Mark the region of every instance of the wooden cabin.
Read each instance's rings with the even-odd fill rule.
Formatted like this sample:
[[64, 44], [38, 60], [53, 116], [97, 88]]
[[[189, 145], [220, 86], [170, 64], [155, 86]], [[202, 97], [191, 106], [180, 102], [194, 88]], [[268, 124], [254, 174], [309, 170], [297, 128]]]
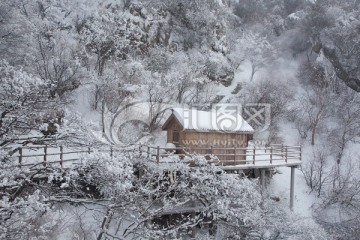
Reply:
[[[224, 164], [236, 160], [246, 160], [246, 151], [245, 149], [248, 145], [248, 141], [253, 139], [252, 138], [254, 130], [239, 114], [234, 115], [227, 119], [222, 116], [219, 117], [214, 111], [201, 111], [194, 109], [173, 108], [171, 114], [162, 127], [163, 130], [167, 131], [167, 143], [171, 143], [180, 148], [184, 148], [186, 152], [202, 154], [208, 155], [212, 154], [218, 157]], [[229, 124], [232, 126], [227, 129], [220, 124]], [[177, 150], [177, 154], [183, 154], [184, 150]], [[221, 122], [227, 120], [227, 122]]]

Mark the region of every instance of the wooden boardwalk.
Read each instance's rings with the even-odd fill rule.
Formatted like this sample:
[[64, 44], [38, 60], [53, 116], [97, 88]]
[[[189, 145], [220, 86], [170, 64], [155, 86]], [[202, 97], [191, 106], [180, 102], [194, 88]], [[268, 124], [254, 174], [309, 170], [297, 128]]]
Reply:
[[[18, 159], [18, 163], [13, 166], [18, 167], [27, 167], [52, 165], [57, 165], [62, 168], [68, 168], [70, 164], [76, 163], [80, 161], [84, 155], [93, 153], [94, 149], [87, 147], [75, 147], [53, 146], [34, 146], [22, 147], [17, 150], [12, 156]], [[103, 152], [108, 153], [110, 157], [111, 157], [118, 152], [123, 151], [112, 147], [107, 147], [109, 148], [96, 149], [96, 152]]]
[[[301, 165], [301, 146], [290, 146], [279, 144], [275, 144], [268, 147], [248, 147], [240, 148], [218, 147], [212, 147], [208, 148], [202, 147], [182, 147], [168, 148], [157, 146], [158, 147], [150, 146], [144, 146], [140, 147], [140, 151], [151, 159], [159, 164], [166, 163], [171, 163], [168, 159], [169, 156], [177, 156], [183, 162], [195, 165], [195, 163], [191, 156], [198, 155], [204, 156], [208, 163], [216, 165], [226, 170], [247, 169], [251, 169], [268, 168], [282, 166], [294, 166], [296, 167]], [[197, 152], [208, 152], [208, 154], [197, 154]], [[226, 153], [214, 153], [222, 151]], [[228, 153], [232, 151], [234, 153]]]
[[[225, 170], [241, 171], [247, 169], [260, 169], [260, 174], [261, 186], [264, 190], [266, 179], [266, 170], [276, 167], [286, 166], [291, 168], [290, 185], [290, 209], [293, 210], [295, 194], [295, 168], [301, 166], [301, 161], [302, 155], [301, 150], [301, 146], [289, 146], [281, 144], [275, 144], [267, 147], [263, 146], [254, 146], [243, 148], [226, 148], [212, 147], [208, 148], [196, 147], [185, 147], [166, 148], [158, 146], [156, 147], [148, 146], [140, 147], [140, 152], [147, 155], [148, 158], [154, 161], [158, 164], [167, 164], [171, 163], [169, 156], [174, 156], [191, 165], [197, 167], [193, 157], [199, 152], [208, 152], [208, 154], [197, 154], [203, 156], [204, 156], [208, 163], [216, 165]], [[220, 153], [222, 149], [224, 153]]]
[[[249, 147], [245, 148], [213, 147], [208, 148], [202, 147], [183, 147], [169, 148], [157, 146], [153, 146], [139, 145], [128, 148], [121, 148], [109, 147], [95, 150], [98, 152], [106, 152], [111, 158], [115, 154], [122, 151], [132, 151], [136, 152], [140, 155], [146, 157], [151, 161], [161, 164], [175, 162], [173, 157], [177, 158], [176, 162], [180, 161], [191, 165], [196, 166], [193, 156], [195, 155], [204, 157], [208, 163], [221, 167], [225, 170], [270, 168], [272, 167], [283, 166], [296, 167], [301, 165], [301, 146], [290, 146], [277, 144], [266, 147]], [[90, 148], [66, 148], [62, 146], [57, 147], [43, 146], [29, 147], [19, 148], [14, 155], [18, 160], [17, 167], [30, 167], [36, 165], [59, 164], [59, 167], [63, 168], [70, 164], [75, 163], [81, 160], [81, 156], [95, 152]], [[199, 154], [196, 152], [207, 152], [207, 154]], [[179, 154], [176, 152], [182, 152]]]
[[[301, 146], [290, 146], [277, 144], [279, 145], [271, 145], [267, 147], [254, 146], [243, 148], [226, 148], [212, 147], [208, 148], [196, 147], [180, 147], [170, 148], [139, 145], [126, 148], [116, 148], [109, 146], [104, 149], [96, 149], [96, 152], [105, 152], [111, 157], [115, 156], [118, 152], [131, 151], [140, 156], [146, 157], [148, 161], [151, 161], [157, 164], [169, 164], [177, 162], [183, 162], [193, 167], [199, 166], [194, 159], [195, 156], [202, 156], [206, 163], [218, 166], [224, 170], [234, 170], [259, 169], [261, 174], [260, 178], [262, 188], [265, 187], [266, 170], [276, 167], [286, 166], [291, 167], [290, 190], [290, 208], [293, 209], [294, 201], [294, 185], [295, 168], [301, 166]], [[89, 154], [95, 151], [90, 148], [72, 148], [41, 146], [28, 147], [21, 148], [12, 156], [18, 159], [18, 163], [11, 167], [28, 168], [34, 168], [38, 166], [46, 167], [47, 166], [57, 166], [63, 168], [68, 168], [72, 165], [80, 162], [84, 154]], [[196, 152], [208, 152], [205, 154], [199, 154]]]

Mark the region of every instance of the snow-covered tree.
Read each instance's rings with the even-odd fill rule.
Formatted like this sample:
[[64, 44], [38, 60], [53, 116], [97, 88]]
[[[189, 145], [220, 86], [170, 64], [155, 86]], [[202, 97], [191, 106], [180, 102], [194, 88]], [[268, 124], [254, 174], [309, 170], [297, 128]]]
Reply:
[[0, 106], [0, 139], [1, 137], [0, 145], [2, 149], [16, 142], [21, 143], [25, 141], [21, 138], [31, 133], [32, 130], [40, 130], [40, 126], [46, 118], [46, 109], [51, 107], [53, 101], [49, 100], [49, 87], [48, 82], [44, 81], [10, 65], [4, 59], [0, 63], [0, 74], [1, 78], [0, 85], [0, 97], [1, 101]]
[[[217, 167], [208, 165], [203, 157], [195, 155], [186, 159], [196, 161], [201, 166], [193, 168], [182, 162], [175, 156], [168, 157], [163, 164], [157, 164], [135, 152], [120, 152], [111, 159], [108, 154], [102, 154], [98, 153], [84, 158], [81, 165], [64, 175], [56, 174], [51, 178], [63, 183], [63, 195], [67, 192], [82, 196], [81, 198], [76, 198], [72, 195], [63, 196], [59, 195], [51, 198], [52, 202], [67, 202], [80, 203], [87, 207], [87, 212], [92, 212], [96, 209], [96, 217], [92, 223], [92, 228], [87, 230], [96, 234], [96, 239], [115, 238], [125, 239], [178, 238], [190, 236], [224, 239], [228, 238], [237, 239], [271, 239], [275, 236], [292, 237], [300, 239], [314, 235], [321, 239], [326, 239], [326, 233], [314, 222], [308, 223], [303, 219], [285, 210], [283, 206], [275, 204], [266, 199], [265, 206], [256, 181], [252, 181], [237, 174], [227, 174]], [[83, 212], [82, 222], [90, 215]], [[169, 160], [172, 164], [165, 164]]]

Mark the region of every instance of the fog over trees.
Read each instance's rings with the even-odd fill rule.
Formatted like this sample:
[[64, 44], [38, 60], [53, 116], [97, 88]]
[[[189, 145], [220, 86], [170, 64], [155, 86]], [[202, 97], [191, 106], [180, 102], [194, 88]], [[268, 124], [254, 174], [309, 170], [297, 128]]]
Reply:
[[[358, 239], [360, 232], [360, 1], [311, 0], [92, 0], [1, 0], [0, 6], [0, 239], [279, 239]], [[271, 104], [271, 122], [266, 131], [256, 132], [253, 139], [267, 142], [301, 145], [303, 153], [302, 176], [307, 186], [307, 194], [315, 199], [308, 218], [286, 209], [286, 203], [278, 203], [269, 197], [272, 193], [260, 187], [257, 179], [249, 179], [238, 174], [227, 174], [220, 168], [205, 163], [206, 159], [197, 155], [191, 157], [201, 167], [193, 169], [174, 156], [168, 158], [176, 163], [163, 168], [138, 153], [138, 149], [114, 146], [114, 136], [120, 136], [126, 144], [143, 137], [145, 144], [155, 144], [162, 141], [161, 128], [168, 106], [187, 106], [205, 109], [215, 103], [248, 104]], [[37, 146], [62, 146], [71, 149], [86, 149], [89, 153], [76, 155], [79, 161], [69, 167], [49, 164], [37, 164], [31, 167], [20, 167], [19, 149], [33, 148]], [[132, 111], [126, 112], [122, 107], [137, 102], [147, 103], [147, 109], [139, 109], [149, 117], [140, 121]], [[174, 217], [169, 212], [174, 209], [185, 209], [197, 207], [196, 214], [183, 213]], [[128, 118], [137, 120], [113, 133], [114, 126]]]

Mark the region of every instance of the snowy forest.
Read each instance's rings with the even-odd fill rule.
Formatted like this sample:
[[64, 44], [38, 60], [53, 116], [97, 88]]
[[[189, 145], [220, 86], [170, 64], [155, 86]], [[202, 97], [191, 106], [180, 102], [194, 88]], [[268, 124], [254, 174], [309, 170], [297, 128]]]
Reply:
[[[0, 0], [0, 239], [87, 239], [108, 240], [153, 239], [317, 239], [360, 239], [360, 0], [352, 0], [71, 0]], [[156, 164], [138, 150], [137, 144], [157, 145], [166, 144], [166, 137], [161, 127], [167, 117], [166, 106], [207, 107], [217, 103], [230, 104], [270, 104], [272, 120], [267, 128], [254, 134], [254, 141], [270, 144], [302, 145], [302, 166], [296, 169], [296, 192], [294, 209], [288, 209], [288, 167], [275, 169], [264, 190], [259, 184], [259, 178], [227, 173], [217, 166], [207, 164], [204, 156], [194, 154], [191, 159], [199, 165], [193, 168], [174, 155], [168, 157], [174, 163], [166, 165]], [[66, 164], [49, 164], [52, 148], [61, 148], [60, 157], [63, 161], [63, 150], [73, 153]], [[139, 110], [123, 111], [124, 107], [140, 102], [147, 105]], [[28, 153], [37, 154], [41, 161], [36, 162], [24, 157]], [[196, 212], [179, 211], [196, 206]]]

